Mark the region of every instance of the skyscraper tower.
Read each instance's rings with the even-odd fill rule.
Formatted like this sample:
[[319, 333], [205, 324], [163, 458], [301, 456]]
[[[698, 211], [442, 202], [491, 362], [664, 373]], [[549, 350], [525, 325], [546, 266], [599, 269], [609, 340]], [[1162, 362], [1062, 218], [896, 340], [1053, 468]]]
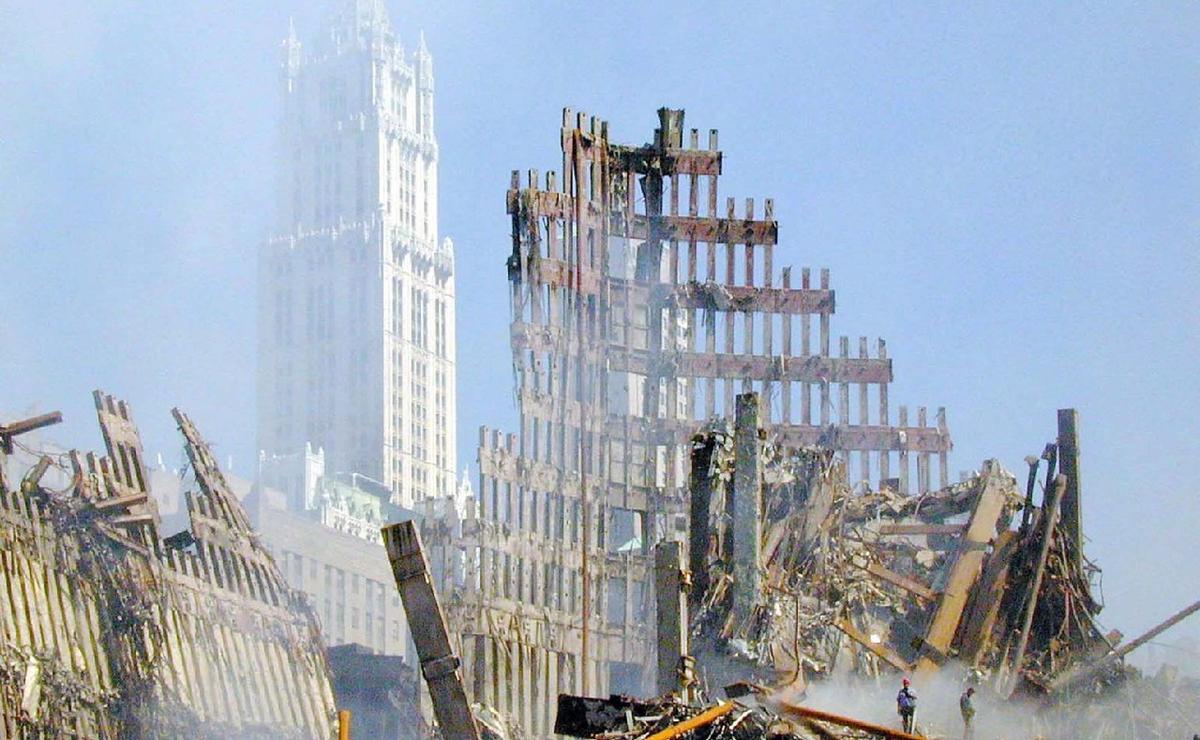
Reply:
[[306, 504], [305, 459], [323, 453], [326, 475], [363, 475], [384, 484], [393, 502], [406, 507], [429, 497], [455, 494], [455, 295], [453, 247], [438, 236], [438, 149], [434, 129], [432, 60], [422, 37], [415, 53], [408, 54], [391, 28], [384, 0], [343, 1], [315, 43], [302, 45], [292, 30], [282, 47], [282, 118], [279, 134], [277, 223], [259, 258], [258, 434], [264, 483], [285, 491], [299, 509]]

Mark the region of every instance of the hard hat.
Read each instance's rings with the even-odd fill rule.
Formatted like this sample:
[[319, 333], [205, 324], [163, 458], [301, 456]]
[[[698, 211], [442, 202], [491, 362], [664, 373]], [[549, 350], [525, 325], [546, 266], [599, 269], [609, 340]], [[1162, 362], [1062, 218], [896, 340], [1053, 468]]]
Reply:
[[910, 681], [909, 678], [905, 677], [902, 679], [902, 683], [905, 687], [906, 686], [910, 685]]

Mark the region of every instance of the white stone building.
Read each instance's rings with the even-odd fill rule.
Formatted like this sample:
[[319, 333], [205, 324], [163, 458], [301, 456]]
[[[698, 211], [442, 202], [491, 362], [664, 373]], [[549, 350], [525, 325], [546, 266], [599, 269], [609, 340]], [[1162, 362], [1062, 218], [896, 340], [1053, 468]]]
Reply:
[[343, 1], [314, 43], [302, 45], [292, 30], [282, 48], [282, 120], [280, 128], [278, 222], [259, 259], [258, 440], [262, 456], [262, 481], [287, 493], [290, 509], [312, 508], [309, 466], [314, 450], [323, 456], [324, 473], [333, 476], [357, 474], [383, 483], [395, 505], [412, 508], [424, 499], [456, 494], [455, 294], [453, 245], [438, 235], [438, 151], [434, 128], [434, 84], [432, 60], [422, 37], [415, 52], [409, 54], [391, 29], [384, 0]]

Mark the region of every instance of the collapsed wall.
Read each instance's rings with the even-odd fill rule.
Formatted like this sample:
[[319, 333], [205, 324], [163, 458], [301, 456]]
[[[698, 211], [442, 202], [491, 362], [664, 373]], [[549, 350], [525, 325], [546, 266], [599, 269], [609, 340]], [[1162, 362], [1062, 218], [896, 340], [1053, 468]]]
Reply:
[[[198, 490], [187, 495], [190, 528], [163, 540], [148, 485], [141, 442], [127, 404], [97, 391], [94, 399], [108, 455], [42, 455], [18, 482], [4, 479], [5, 453], [12, 453], [20, 425], [0, 426], [0, 621], [0, 733], [7, 737], [330, 737], [336, 712], [316, 620], [301, 594], [291, 589], [251, 528], [244, 510], [230, 491], [209, 450], [186, 415], [174, 410]], [[65, 471], [69, 485], [54, 491], [42, 482], [55, 466]]]

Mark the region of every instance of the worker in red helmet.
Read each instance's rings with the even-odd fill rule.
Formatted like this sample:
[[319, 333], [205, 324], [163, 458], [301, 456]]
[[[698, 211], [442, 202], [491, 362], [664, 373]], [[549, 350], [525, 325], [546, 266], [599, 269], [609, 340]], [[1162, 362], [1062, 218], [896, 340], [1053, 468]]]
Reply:
[[902, 686], [897, 695], [897, 711], [901, 718], [903, 731], [907, 733], [913, 733], [915, 724], [915, 713], [917, 698], [910, 688], [910, 680], [906, 677], [902, 679]]

